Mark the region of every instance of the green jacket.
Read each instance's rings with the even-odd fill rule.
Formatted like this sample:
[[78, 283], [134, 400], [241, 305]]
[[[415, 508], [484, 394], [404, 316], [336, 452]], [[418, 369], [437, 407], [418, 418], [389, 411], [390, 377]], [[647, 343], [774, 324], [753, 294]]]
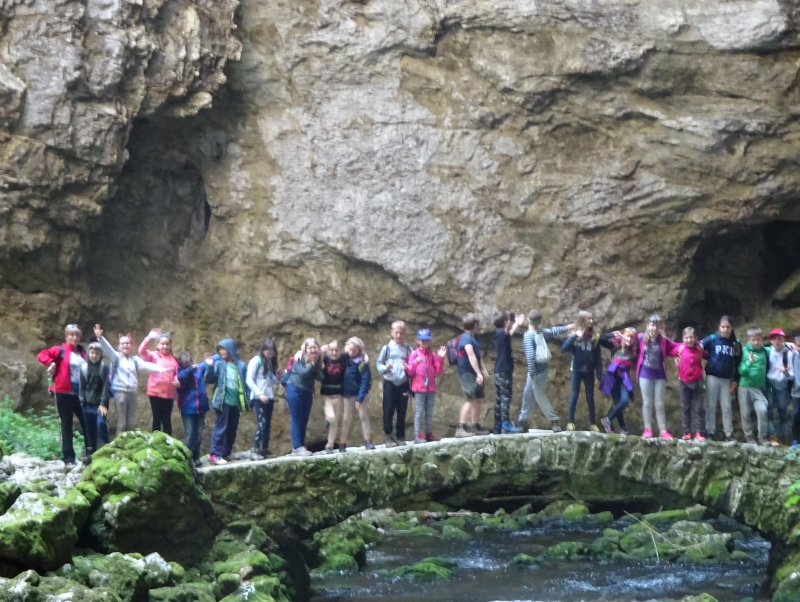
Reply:
[[[755, 350], [749, 343], [743, 347], [742, 359], [738, 368], [739, 374], [742, 375], [738, 386], [752, 388], [763, 389], [766, 385], [766, 377], [768, 366], [768, 348], [763, 346], [759, 350]], [[748, 359], [751, 351], [753, 354], [753, 363]]]

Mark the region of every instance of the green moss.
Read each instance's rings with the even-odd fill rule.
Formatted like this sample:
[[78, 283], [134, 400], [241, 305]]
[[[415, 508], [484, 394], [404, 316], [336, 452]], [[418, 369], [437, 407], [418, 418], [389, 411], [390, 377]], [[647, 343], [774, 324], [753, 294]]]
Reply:
[[532, 505], [528, 503], [517, 509], [511, 513], [512, 516], [520, 518], [524, 517], [531, 513]]
[[623, 533], [615, 529], [610, 528], [606, 528], [603, 532], [603, 537], [610, 540], [615, 542], [619, 542], [623, 536]]
[[217, 576], [216, 581], [218, 597], [222, 596], [226, 596], [238, 590], [241, 582], [237, 574], [231, 573], [224, 573]]
[[616, 552], [620, 551], [616, 542], [610, 539], [603, 537], [599, 537], [593, 541], [590, 547], [590, 551], [593, 556], [610, 557]]
[[569, 521], [573, 521], [582, 520], [590, 514], [588, 507], [582, 504], [571, 504], [566, 507], [562, 513], [562, 519]]
[[237, 574], [241, 578], [246, 580], [257, 575], [266, 575], [271, 573], [272, 567], [269, 558], [263, 553], [259, 551], [246, 551], [238, 554], [228, 560], [214, 563], [214, 574], [217, 576], [227, 573]]
[[688, 513], [684, 510], [668, 510], [670, 511], [665, 511], [654, 513], [644, 515], [643, 519], [650, 524], [657, 527], [660, 526], [665, 526], [680, 521], [688, 520]]
[[455, 517], [450, 517], [441, 522], [445, 526], [452, 526], [463, 530], [466, 526], [466, 518], [459, 516], [453, 516]]
[[592, 522], [600, 524], [605, 524], [613, 522], [614, 518], [613, 514], [609, 511], [606, 511], [598, 513], [589, 515], [589, 518]]
[[319, 576], [330, 574], [353, 574], [358, 572], [359, 566], [355, 559], [351, 556], [344, 554], [334, 554], [326, 558], [322, 566], [312, 571], [312, 575]]
[[590, 550], [582, 542], [562, 542], [547, 549], [544, 554], [545, 558], [556, 560], [571, 560], [588, 555]]
[[750, 561], [753, 559], [747, 553], [740, 550], [734, 550], [730, 556], [731, 560], [738, 561]]
[[416, 526], [408, 529], [407, 534], [413, 536], [429, 536], [438, 535], [438, 532], [434, 529], [430, 527], [426, 526]]
[[534, 557], [527, 554], [521, 553], [514, 557], [510, 562], [510, 564], [520, 566], [530, 566], [535, 564], [539, 561]]
[[472, 539], [470, 535], [461, 529], [457, 527], [449, 525], [444, 525], [443, 527], [442, 534], [443, 538], [448, 539], [462, 540], [463, 541]]
[[392, 529], [398, 531], [406, 531], [412, 528], [413, 526], [409, 521], [403, 520], [396, 520], [392, 525]]
[[11, 506], [21, 493], [20, 488], [14, 483], [10, 481], [0, 482], [0, 514], [2, 514]]
[[682, 555], [682, 559], [692, 562], [719, 561], [730, 560], [730, 554], [727, 548], [724, 544], [716, 542], [709, 542], [695, 545], [686, 550]]
[[410, 566], [403, 566], [392, 571], [392, 577], [408, 577], [415, 580], [428, 581], [440, 579], [448, 579], [453, 577], [454, 573], [453, 569], [442, 566], [440, 564], [428, 561], [423, 561]]
[[216, 602], [212, 584], [194, 582], [172, 587], [153, 589], [149, 591], [149, 602]]
[[575, 502], [568, 500], [559, 500], [548, 505], [544, 509], [537, 513], [539, 517], [546, 518], [560, 516], [566, 508], [573, 504]]
[[797, 602], [800, 598], [800, 571], [785, 574], [783, 579], [781, 580], [772, 597], [772, 602]]

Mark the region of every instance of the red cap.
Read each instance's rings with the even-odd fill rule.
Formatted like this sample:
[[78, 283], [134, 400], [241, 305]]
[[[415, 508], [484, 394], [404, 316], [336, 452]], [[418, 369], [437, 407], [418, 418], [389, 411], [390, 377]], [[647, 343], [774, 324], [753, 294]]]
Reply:
[[782, 329], [778, 328], [774, 328], [769, 334], [770, 339], [774, 337], [780, 336], [785, 338], [786, 337], [785, 333]]

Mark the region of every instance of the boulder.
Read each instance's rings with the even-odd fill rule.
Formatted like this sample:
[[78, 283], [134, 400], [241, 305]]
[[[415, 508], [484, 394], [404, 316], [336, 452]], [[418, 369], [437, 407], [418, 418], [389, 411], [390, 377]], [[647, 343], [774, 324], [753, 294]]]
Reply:
[[473, 539], [468, 533], [461, 529], [457, 527], [449, 525], [443, 525], [442, 536], [445, 539], [449, 539], [465, 541]]
[[564, 509], [561, 515], [564, 520], [572, 521], [581, 520], [589, 516], [590, 513], [588, 507], [582, 504], [576, 504], [571, 504]]
[[216, 598], [213, 591], [213, 585], [206, 583], [190, 583], [172, 587], [167, 587], [150, 590], [149, 595], [149, 602], [216, 602]]
[[223, 598], [221, 602], [291, 602], [278, 579], [267, 576], [258, 576], [243, 584], [234, 592]]

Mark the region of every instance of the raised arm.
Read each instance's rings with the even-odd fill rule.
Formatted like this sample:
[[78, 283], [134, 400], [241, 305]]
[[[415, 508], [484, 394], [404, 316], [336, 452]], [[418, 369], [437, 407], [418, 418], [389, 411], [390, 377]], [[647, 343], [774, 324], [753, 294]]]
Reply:
[[[103, 350], [104, 355], [110, 358], [113, 362], [114, 358], [119, 359], [119, 354], [104, 337], [101, 330], [101, 334], [97, 338], [100, 343]], [[99, 327], [100, 326], [95, 326], [95, 333]]]
[[163, 373], [169, 370], [163, 368], [152, 362], [146, 361], [140, 357], [135, 357], [134, 360], [136, 367], [138, 371], [144, 371], [158, 373]]
[[152, 362], [156, 361], [156, 356], [149, 349], [149, 344], [152, 339], [157, 337], [161, 332], [157, 329], [152, 329], [145, 337], [139, 346], [138, 351], [139, 356], [144, 360]]

